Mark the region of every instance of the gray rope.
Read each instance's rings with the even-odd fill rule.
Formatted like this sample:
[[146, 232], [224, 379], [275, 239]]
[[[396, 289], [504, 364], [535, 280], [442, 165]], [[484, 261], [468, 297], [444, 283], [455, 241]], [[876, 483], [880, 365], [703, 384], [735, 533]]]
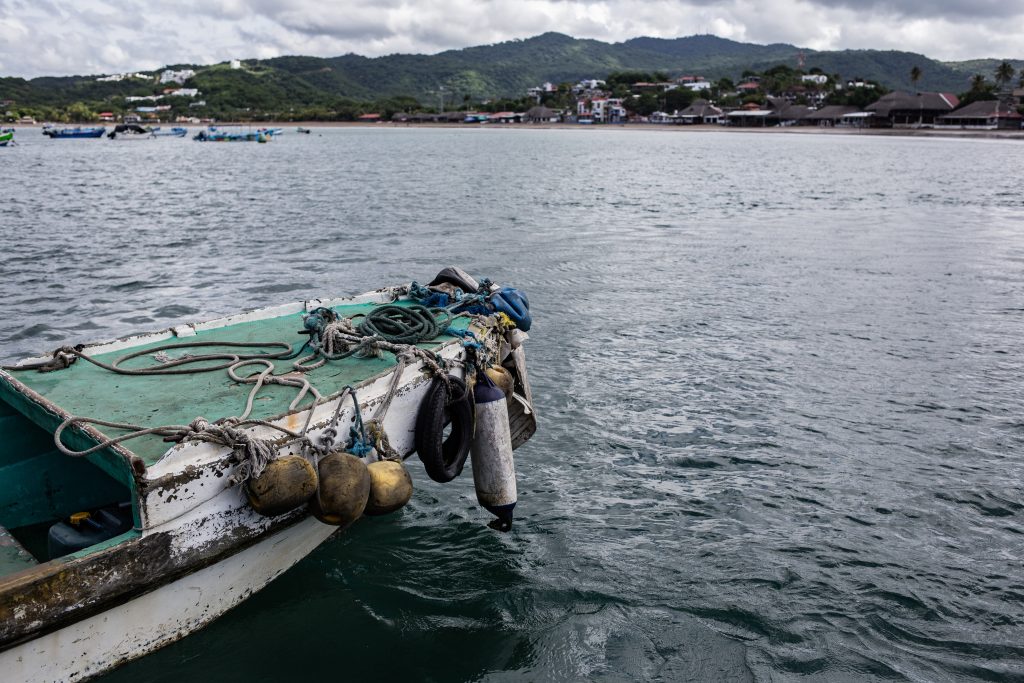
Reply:
[[[231, 448], [238, 463], [237, 473], [227, 480], [232, 485], [244, 482], [253, 477], [259, 476], [268, 463], [273, 460], [277, 449], [273, 441], [254, 437], [240, 428], [247, 426], [262, 426], [272, 428], [290, 437], [286, 444], [306, 439], [306, 435], [262, 420], [240, 420], [229, 418], [211, 423], [203, 417], [197, 418], [188, 425], [173, 425], [145, 428], [130, 424], [85, 417], [69, 417], [60, 424], [54, 434], [55, 445], [63, 454], [73, 457], [83, 457], [122, 442], [150, 434], [162, 435], [165, 441], [180, 443], [191, 442], [204, 442]], [[62, 434], [68, 427], [90, 424], [129, 430], [128, 434], [106, 439], [87, 449], [79, 451], [72, 450], [62, 442]]]
[[[227, 480], [229, 485], [244, 483], [261, 475], [266, 466], [276, 457], [277, 450], [271, 441], [253, 437], [237, 427], [246, 422], [230, 420], [211, 423], [202, 418], [198, 418], [189, 425], [188, 430], [171, 438], [179, 442], [196, 441], [229, 447], [233, 451], [238, 464], [235, 473]], [[281, 429], [301, 439], [303, 435]]]
[[[284, 342], [239, 342], [199, 341], [165, 345], [133, 352], [120, 357], [110, 364], [104, 362], [85, 354], [82, 347], [63, 346], [53, 352], [53, 360], [24, 365], [2, 366], [6, 371], [37, 370], [45, 372], [66, 368], [80, 358], [101, 368], [122, 375], [146, 376], [151, 375], [179, 375], [200, 373], [226, 369], [242, 360], [273, 359], [282, 359], [292, 354], [292, 345]], [[142, 368], [125, 368], [120, 365], [137, 357], [152, 354], [159, 354], [169, 350], [202, 347], [257, 348], [282, 348], [280, 352], [255, 354], [215, 353], [192, 356], [188, 355], [161, 363], [161, 365]], [[183, 366], [210, 361], [223, 361], [217, 365], [187, 368]]]
[[346, 397], [351, 395], [354, 404], [357, 400], [354, 390], [350, 386], [346, 386], [339, 396], [337, 405], [333, 416], [327, 427], [322, 431], [319, 437], [319, 444], [318, 449], [320, 453], [328, 453], [334, 446], [338, 436], [337, 427], [340, 420], [344, 403]]
[[[228, 373], [232, 380], [241, 383], [252, 383], [256, 385], [248, 394], [245, 411], [238, 418], [243, 419], [248, 417], [252, 410], [255, 398], [259, 390], [266, 384], [276, 384], [300, 388], [299, 393], [289, 406], [289, 410], [295, 410], [308, 392], [314, 396], [313, 408], [323, 399], [320, 393], [304, 376], [273, 375], [274, 365], [267, 360], [261, 359], [242, 360], [228, 367]], [[235, 371], [239, 368], [253, 364], [260, 364], [265, 365], [265, 370], [240, 378]]]
[[[269, 440], [254, 438], [239, 428], [243, 426], [261, 425], [272, 428], [291, 437], [290, 442], [301, 441], [308, 443], [307, 433], [315, 409], [322, 399], [320, 393], [303, 377], [272, 376], [273, 364], [265, 360], [252, 359], [238, 362], [228, 368], [229, 375], [236, 381], [255, 384], [248, 394], [245, 412], [239, 417], [226, 418], [212, 423], [200, 416], [187, 426], [174, 425], [146, 428], [135, 425], [92, 418], [69, 417], [54, 432], [54, 443], [63, 454], [73, 457], [82, 457], [122, 442], [152, 434], [163, 436], [166, 441], [181, 443], [188, 441], [207, 442], [231, 448], [238, 463], [237, 472], [228, 479], [229, 485], [243, 483], [261, 474], [269, 462], [275, 458], [276, 448]], [[302, 388], [289, 407], [292, 411], [308, 392], [313, 394], [314, 399], [301, 432], [296, 432], [263, 420], [247, 419], [252, 410], [254, 398], [267, 382]], [[129, 434], [106, 439], [84, 451], [73, 451], [62, 443], [61, 436], [65, 428], [80, 424], [91, 424], [129, 430]], [[260, 362], [267, 366], [263, 371], [241, 378], [234, 372], [241, 366]]]

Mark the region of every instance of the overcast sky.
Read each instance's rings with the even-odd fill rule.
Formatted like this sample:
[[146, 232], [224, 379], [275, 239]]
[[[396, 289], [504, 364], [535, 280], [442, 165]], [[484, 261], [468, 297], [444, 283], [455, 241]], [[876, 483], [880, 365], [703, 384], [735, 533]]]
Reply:
[[334, 56], [351, 52], [371, 56], [400, 52], [428, 53], [531, 36], [550, 31], [614, 42], [638, 36], [678, 37], [702, 32], [755, 43], [785, 42], [815, 49], [869, 48], [910, 50], [947, 61], [984, 57], [1024, 57], [1024, 0], [688, 0], [682, 3], [663, 0], [385, 0], [179, 0], [171, 4], [125, 0], [0, 0], [0, 76], [92, 74], [154, 69], [172, 63], [214, 63], [233, 58], [264, 58], [289, 54]]

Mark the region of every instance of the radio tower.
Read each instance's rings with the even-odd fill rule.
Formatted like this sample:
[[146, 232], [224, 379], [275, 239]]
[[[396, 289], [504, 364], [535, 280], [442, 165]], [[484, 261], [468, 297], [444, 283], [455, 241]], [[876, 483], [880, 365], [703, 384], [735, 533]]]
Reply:
[[805, 65], [805, 54], [801, 49], [798, 53], [797, 57], [798, 69], [802, 70]]

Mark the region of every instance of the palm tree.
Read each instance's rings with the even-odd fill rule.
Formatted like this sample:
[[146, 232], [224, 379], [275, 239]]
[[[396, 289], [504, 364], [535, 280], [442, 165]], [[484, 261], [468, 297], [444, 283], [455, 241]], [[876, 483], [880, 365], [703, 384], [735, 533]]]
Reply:
[[971, 92], [979, 93], [985, 90], [986, 85], [986, 81], [985, 77], [981, 74], [975, 74], [971, 80]]
[[911, 68], [910, 74], [910, 78], [915, 88], [918, 81], [919, 81], [923, 74], [922, 70], [916, 65]]
[[1011, 64], [1005, 60], [1000, 63], [995, 72], [995, 80], [1001, 89], [1012, 80], [1015, 70]]
[[[910, 74], [910, 79], [914, 85], [915, 91], [918, 80], [922, 77], [923, 73], [921, 69], [916, 65], [912, 67]], [[921, 100], [920, 92], [918, 92], [919, 110], [919, 119], [918, 126], [922, 125], [923, 121], [923, 103]]]

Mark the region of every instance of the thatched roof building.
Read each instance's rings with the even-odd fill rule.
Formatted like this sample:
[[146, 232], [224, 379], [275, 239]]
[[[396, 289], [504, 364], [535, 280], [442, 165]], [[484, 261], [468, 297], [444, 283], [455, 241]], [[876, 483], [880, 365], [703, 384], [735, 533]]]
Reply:
[[829, 105], [820, 109], [810, 112], [802, 118], [802, 122], [806, 125], [815, 125], [825, 127], [829, 127], [843, 124], [843, 117], [850, 113], [854, 113], [859, 111], [858, 107], [843, 105]]
[[562, 117], [560, 113], [547, 107], [538, 105], [527, 110], [524, 117], [524, 121], [531, 123], [560, 122]]
[[1024, 117], [1013, 108], [998, 100], [987, 100], [974, 102], [936, 119], [936, 127], [947, 128], [1002, 129], [1020, 129]]
[[678, 123], [685, 124], [719, 124], [723, 115], [723, 111], [705, 99], [698, 98], [692, 102], [690, 106], [683, 110], [678, 112], [675, 117]]
[[938, 117], [951, 112], [959, 105], [959, 99], [954, 95], [949, 93], [927, 92], [912, 93], [904, 91], [894, 91], [883, 96], [869, 106], [865, 107], [865, 111], [873, 113], [871, 125], [883, 126], [906, 127], [924, 125], [933, 125]]

